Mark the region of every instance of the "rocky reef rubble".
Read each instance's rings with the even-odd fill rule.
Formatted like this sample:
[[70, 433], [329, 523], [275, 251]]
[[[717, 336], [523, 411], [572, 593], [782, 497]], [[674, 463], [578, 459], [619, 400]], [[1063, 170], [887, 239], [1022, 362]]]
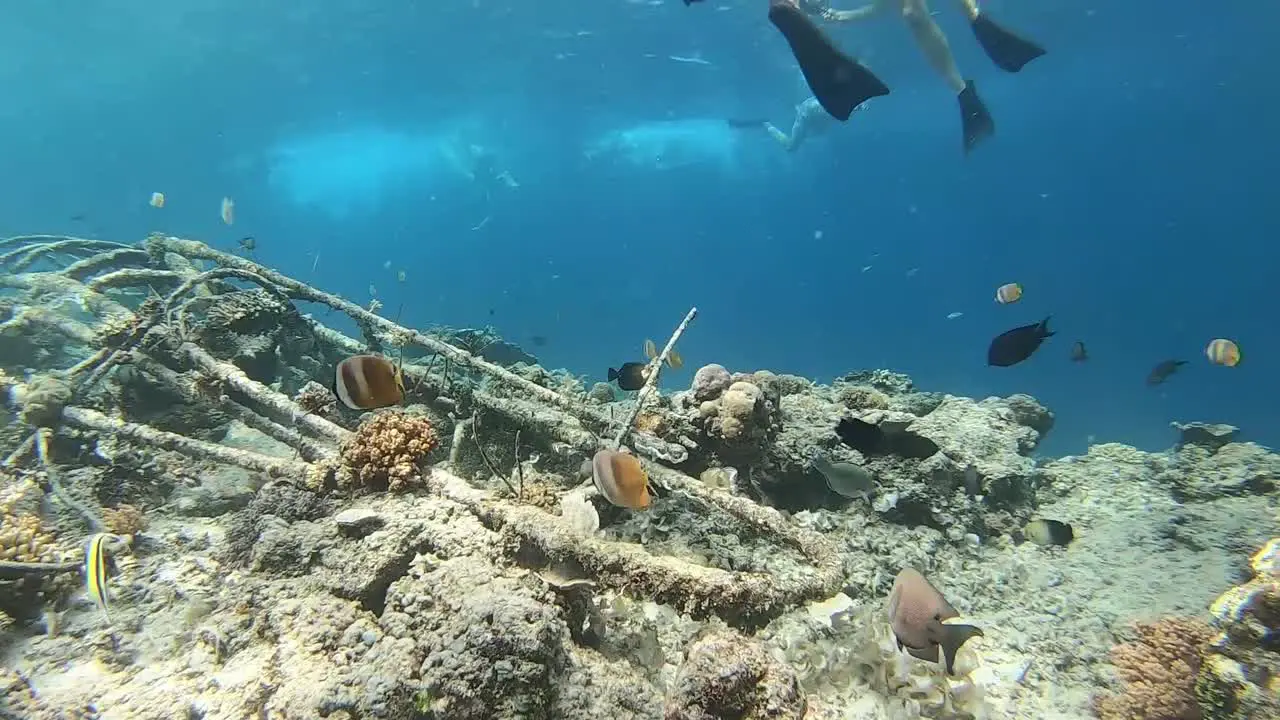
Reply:
[[[138, 246], [41, 237], [0, 240], [0, 288], [8, 293], [0, 333], [18, 343], [0, 356], [10, 421], [0, 433], [0, 556], [0, 641], [7, 671], [0, 717], [205, 718], [1023, 718], [1080, 717], [1097, 689], [1114, 683], [1106, 658], [1129, 620], [1162, 612], [1201, 613], [1222, 589], [1238, 583], [1239, 559], [1274, 535], [1277, 457], [1229, 432], [1184, 429], [1178, 446], [1163, 454], [1101, 444], [1083, 456], [1050, 461], [1032, 456], [1054, 417], [1028, 395], [978, 400], [916, 390], [908, 377], [882, 370], [851, 373], [826, 386], [799, 377], [704, 366], [687, 389], [627, 397], [510, 352], [483, 354], [492, 337], [412, 329], [255, 263], [180, 238], [155, 236]], [[927, 574], [984, 637], [965, 645], [954, 676], [900, 651], [886, 622], [883, 603], [896, 572], [910, 565]], [[339, 358], [409, 346], [405, 406], [361, 414], [343, 408], [324, 389]], [[1250, 599], [1219, 618], [1221, 670], [1205, 692], [1241, 698], [1232, 708], [1264, 707], [1239, 678], [1258, 686], [1269, 603]], [[596, 494], [580, 469], [596, 450], [621, 444], [641, 459], [658, 499], [644, 512], [615, 507]], [[100, 532], [127, 538], [108, 583], [109, 617], [82, 592], [83, 540]], [[869, 503], [839, 496], [809, 464], [814, 451], [870, 470], [877, 486]], [[1065, 549], [1018, 542], [1013, 533], [1037, 515], [1072, 523], [1078, 539]], [[351, 338], [298, 311], [299, 301], [322, 303], [352, 319], [362, 338]]]

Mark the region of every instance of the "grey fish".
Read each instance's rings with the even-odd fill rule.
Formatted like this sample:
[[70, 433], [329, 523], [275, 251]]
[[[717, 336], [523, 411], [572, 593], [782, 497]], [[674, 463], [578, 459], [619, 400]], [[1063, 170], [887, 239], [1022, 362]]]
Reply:
[[943, 620], [958, 617], [958, 613], [939, 591], [919, 572], [910, 567], [902, 569], [896, 578], [888, 602], [888, 615], [900, 650], [904, 648], [914, 657], [931, 662], [938, 662], [941, 648], [947, 673], [953, 675], [956, 654], [962, 645], [973, 636], [983, 636], [983, 631], [974, 625], [944, 624]]
[[1149, 374], [1147, 380], [1147, 384], [1153, 386], [1161, 384], [1177, 371], [1181, 365], [1185, 365], [1189, 361], [1171, 360], [1165, 360], [1154, 367]]
[[873, 474], [861, 466], [845, 462], [832, 462], [819, 451], [815, 450], [810, 461], [811, 465], [823, 475], [832, 491], [846, 498], [868, 500], [875, 489]]

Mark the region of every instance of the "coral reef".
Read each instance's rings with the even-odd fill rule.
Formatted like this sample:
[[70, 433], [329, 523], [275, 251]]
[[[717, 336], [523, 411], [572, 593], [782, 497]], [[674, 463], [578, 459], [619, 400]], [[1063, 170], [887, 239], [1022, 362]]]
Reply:
[[1195, 720], [1201, 716], [1195, 689], [1204, 651], [1211, 634], [1208, 624], [1199, 619], [1171, 617], [1151, 623], [1139, 623], [1135, 629], [1138, 639], [1119, 645], [1113, 649], [1111, 659], [1124, 685], [1123, 693], [1103, 695], [1096, 697], [1094, 707], [1101, 720], [1131, 720], [1145, 718], [1168, 718], [1172, 720]]
[[1207, 720], [1244, 720], [1248, 718], [1280, 717], [1280, 641], [1280, 548], [1280, 538], [1273, 538], [1252, 556], [1250, 566], [1253, 577], [1249, 582], [1229, 589], [1216, 600], [1210, 610], [1214, 627], [1217, 631], [1206, 652], [1196, 687], [1196, 693]]
[[[1277, 456], [1223, 427], [1187, 424], [1168, 453], [1097, 444], [1083, 457], [1033, 459], [1054, 415], [1028, 395], [975, 399], [919, 390], [901, 373], [862, 369], [824, 385], [794, 376], [705, 365], [685, 390], [661, 391], [665, 360], [698, 313], [691, 309], [651, 365], [642, 392], [626, 397], [562, 370], [548, 370], [490, 329], [410, 328], [282, 273], [193, 241], [158, 234], [135, 246], [37, 235], [0, 240], [0, 290], [3, 294], [0, 388], [13, 420], [0, 434], [5, 460], [0, 475], [0, 652], [7, 668], [0, 716], [165, 718], [781, 718], [1081, 718], [1099, 687], [1111, 687], [1110, 651], [1134, 619], [1199, 614], [1223, 589], [1239, 583], [1239, 559], [1275, 534]], [[1189, 676], [1207, 717], [1238, 720], [1274, 709], [1275, 549], [1255, 556], [1252, 579], [1214, 604], [1216, 633], [1196, 680], [1190, 660], [1169, 711], [1186, 710]], [[921, 567], [983, 636], [962, 647], [954, 675], [899, 650], [883, 605], [896, 572]], [[338, 406], [328, 389], [335, 361], [365, 351], [403, 355], [407, 406], [360, 414]], [[641, 513], [609, 504], [579, 470], [599, 449], [624, 447], [640, 459], [652, 485], [654, 503]], [[95, 531], [131, 536], [131, 552], [107, 580], [109, 624], [79, 584], [82, 540]], [[814, 451], [864, 467], [876, 480], [871, 504], [836, 496], [809, 463]], [[1017, 543], [1014, 534], [1034, 515], [1072, 523], [1077, 539], [1065, 549]], [[1174, 646], [1164, 635], [1146, 636], [1113, 656], [1120, 676]], [[1118, 712], [1152, 707], [1118, 703], [1183, 666], [1168, 664], [1099, 704]], [[315, 302], [352, 322], [353, 338], [298, 310]]]
[[431, 451], [439, 445], [436, 433], [428, 418], [397, 411], [377, 413], [360, 424], [356, 432], [342, 447], [341, 459], [345, 469], [359, 482], [377, 489], [403, 490], [421, 476], [422, 469]]

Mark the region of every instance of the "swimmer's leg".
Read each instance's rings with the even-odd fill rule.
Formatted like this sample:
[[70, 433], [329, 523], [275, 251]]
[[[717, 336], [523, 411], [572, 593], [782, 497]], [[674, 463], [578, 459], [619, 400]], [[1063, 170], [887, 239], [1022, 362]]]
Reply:
[[964, 80], [956, 64], [945, 35], [930, 14], [926, 0], [902, 0], [902, 12], [917, 44], [936, 73], [940, 75], [957, 96], [961, 112], [965, 152], [970, 151], [979, 142], [994, 133], [994, 122], [977, 93], [973, 84]]
[[764, 126], [769, 135], [783, 147], [788, 152], [792, 152], [796, 149], [796, 144], [793, 140], [793, 136], [789, 136], [771, 123], [766, 122]]
[[861, 7], [848, 10], [840, 10], [828, 9], [822, 15], [822, 20], [833, 23], [849, 23], [858, 22], [879, 15], [886, 5], [885, 0], [877, 0]]
[[977, 0], [960, 0], [974, 33], [985, 52], [996, 65], [1007, 72], [1015, 73], [1028, 63], [1046, 53], [1044, 48], [1007, 30], [988, 18], [977, 6]]

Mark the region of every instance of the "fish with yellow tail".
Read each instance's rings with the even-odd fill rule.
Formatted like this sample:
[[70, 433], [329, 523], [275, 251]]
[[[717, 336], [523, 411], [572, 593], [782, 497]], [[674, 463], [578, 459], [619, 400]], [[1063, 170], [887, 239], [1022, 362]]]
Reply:
[[86, 543], [85, 551], [84, 570], [88, 595], [101, 610], [108, 623], [110, 623], [108, 582], [112, 571], [112, 560], [111, 553], [126, 540], [120, 536], [108, 533], [96, 533], [90, 537]]
[[906, 649], [913, 657], [935, 663], [939, 662], [940, 649], [948, 675], [955, 675], [955, 659], [960, 648], [969, 638], [985, 634], [980, 628], [971, 625], [945, 624], [944, 620], [959, 617], [958, 613], [946, 599], [920, 572], [908, 567], [900, 571], [896, 578], [888, 602], [888, 615], [899, 649]]
[[[681, 355], [673, 348], [668, 355], [666, 363], [671, 369], [680, 369], [683, 365], [683, 360]], [[659, 355], [658, 349], [655, 342], [651, 339], [644, 340], [644, 353], [646, 358], [651, 361]]]

